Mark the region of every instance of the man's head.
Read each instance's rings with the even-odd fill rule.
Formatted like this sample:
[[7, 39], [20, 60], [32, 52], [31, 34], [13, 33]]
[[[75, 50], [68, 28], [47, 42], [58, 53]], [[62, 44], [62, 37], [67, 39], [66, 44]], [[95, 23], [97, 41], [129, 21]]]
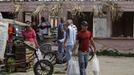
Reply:
[[43, 17], [41, 17], [41, 22], [46, 22], [46, 19]]
[[28, 30], [31, 26], [31, 22], [30, 21], [26, 21], [25, 23], [29, 26], [25, 26], [26, 30]]
[[82, 30], [87, 30], [88, 26], [88, 22], [86, 21], [82, 21], [81, 24]]
[[73, 24], [73, 20], [72, 19], [68, 19], [67, 21], [69, 25]]
[[68, 26], [72, 24], [73, 24], [73, 23], [72, 19], [69, 19], [65, 21], [64, 24]]
[[64, 23], [64, 19], [62, 18], [60, 18], [60, 22], [63, 23]]
[[82, 21], [81, 24], [81, 26], [88, 26], [88, 22], [86, 21]]
[[73, 23], [72, 19], [69, 19], [65, 21], [64, 24], [64, 25], [66, 29], [69, 25], [73, 24]]

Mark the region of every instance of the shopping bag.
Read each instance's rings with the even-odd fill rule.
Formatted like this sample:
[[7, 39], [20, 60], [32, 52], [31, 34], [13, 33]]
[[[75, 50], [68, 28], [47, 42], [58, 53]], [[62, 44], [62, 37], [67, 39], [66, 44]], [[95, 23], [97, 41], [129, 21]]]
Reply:
[[40, 49], [36, 49], [38, 50], [36, 52], [39, 59], [40, 60], [44, 59], [43, 58], [42, 54], [41, 53]]
[[99, 75], [100, 69], [99, 63], [99, 59], [98, 59], [96, 54], [95, 54], [92, 61], [92, 68], [94, 75]]
[[[38, 57], [39, 60], [42, 60], [43, 58], [43, 57], [41, 53], [40, 49], [37, 49], [36, 53]], [[34, 61], [35, 64], [37, 62], [37, 58], [35, 58]]]
[[79, 64], [78, 59], [75, 57], [71, 57], [71, 59], [69, 61], [67, 69], [67, 75], [80, 75]]

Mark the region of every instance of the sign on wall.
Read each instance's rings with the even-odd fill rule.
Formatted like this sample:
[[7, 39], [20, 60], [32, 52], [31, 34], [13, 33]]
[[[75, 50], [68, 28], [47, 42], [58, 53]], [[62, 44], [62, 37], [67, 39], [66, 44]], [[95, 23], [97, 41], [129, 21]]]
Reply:
[[107, 19], [105, 18], [93, 18], [93, 37], [107, 37]]
[[7, 41], [8, 35], [8, 23], [6, 22], [0, 22], [0, 59], [4, 59], [4, 55]]

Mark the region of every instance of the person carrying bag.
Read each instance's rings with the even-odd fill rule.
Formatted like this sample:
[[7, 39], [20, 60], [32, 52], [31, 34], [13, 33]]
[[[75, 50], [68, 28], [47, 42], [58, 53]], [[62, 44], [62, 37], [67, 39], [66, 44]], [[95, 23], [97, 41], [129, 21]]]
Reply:
[[[96, 49], [93, 39], [91, 31], [88, 31], [88, 26], [90, 25], [86, 22], [88, 21], [82, 21], [81, 25], [81, 29], [78, 33], [76, 39], [76, 41], [73, 48], [73, 55], [78, 55], [80, 70], [80, 75], [87, 75], [86, 71], [87, 65], [88, 67], [88, 63], [89, 59], [88, 61], [89, 55], [89, 47], [92, 46], [95, 53]], [[76, 49], [78, 52], [79, 53], [75, 53]], [[77, 49], [78, 46], [78, 51]]]

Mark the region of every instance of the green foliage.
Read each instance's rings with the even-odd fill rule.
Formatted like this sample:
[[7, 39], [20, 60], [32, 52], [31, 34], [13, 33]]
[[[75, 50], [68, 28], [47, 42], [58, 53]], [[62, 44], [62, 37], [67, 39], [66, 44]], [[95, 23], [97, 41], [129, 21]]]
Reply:
[[10, 73], [15, 72], [15, 59], [11, 57], [9, 59], [8, 57], [7, 64], [7, 71]]
[[55, 27], [50, 29], [51, 35], [52, 36], [56, 37], [57, 33], [57, 28]]
[[112, 56], [121, 56], [130, 57], [134, 57], [134, 53], [120, 53], [118, 50], [114, 49], [102, 49], [98, 51], [97, 50], [97, 55]]
[[57, 28], [55, 27], [53, 28], [51, 28], [50, 31], [52, 33], [57, 32]]

